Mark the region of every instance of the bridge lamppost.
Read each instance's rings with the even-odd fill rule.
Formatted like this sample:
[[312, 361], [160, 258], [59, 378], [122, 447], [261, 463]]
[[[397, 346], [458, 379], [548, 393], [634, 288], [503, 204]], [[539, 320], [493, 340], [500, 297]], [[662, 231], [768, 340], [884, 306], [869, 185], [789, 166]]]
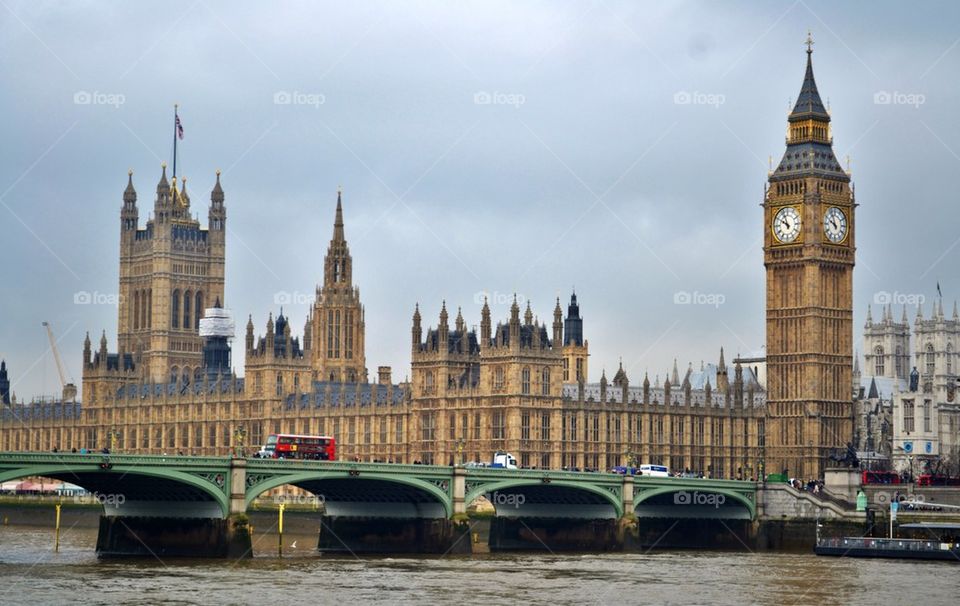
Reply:
[[245, 427], [241, 426], [234, 430], [234, 456], [240, 458], [244, 458], [244, 448], [246, 433], [247, 433]]
[[109, 448], [110, 452], [115, 452], [117, 449], [117, 445], [119, 438], [119, 433], [117, 429], [113, 428], [107, 433]]
[[465, 446], [465, 438], [463, 437], [458, 438], [456, 443], [457, 455], [457, 464], [461, 466], [464, 464], [463, 457], [463, 453]]

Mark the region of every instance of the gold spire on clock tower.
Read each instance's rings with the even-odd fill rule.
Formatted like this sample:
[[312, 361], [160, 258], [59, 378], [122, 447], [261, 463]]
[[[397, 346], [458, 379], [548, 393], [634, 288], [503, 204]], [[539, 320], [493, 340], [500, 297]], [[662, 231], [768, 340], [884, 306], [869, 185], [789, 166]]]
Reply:
[[801, 90], [788, 119], [786, 149], [780, 163], [769, 175], [764, 204], [764, 262], [766, 270], [766, 336], [768, 387], [765, 464], [767, 472], [787, 471], [791, 476], [808, 478], [821, 477], [831, 450], [842, 448], [852, 439], [852, 278], [855, 259], [854, 232], [855, 201], [848, 173], [842, 169], [832, 149], [831, 117], [818, 92], [812, 68], [812, 38], [808, 34], [806, 70]]

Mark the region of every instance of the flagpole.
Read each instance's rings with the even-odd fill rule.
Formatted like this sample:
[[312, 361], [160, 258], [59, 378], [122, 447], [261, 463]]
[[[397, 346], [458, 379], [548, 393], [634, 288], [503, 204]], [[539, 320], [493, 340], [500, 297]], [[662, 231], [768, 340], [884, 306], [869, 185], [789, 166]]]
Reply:
[[174, 143], [173, 150], [173, 178], [176, 178], [176, 171], [177, 149], [177, 137], [178, 133], [177, 124], [177, 109], [179, 105], [175, 104], [175, 118], [174, 122], [173, 143]]

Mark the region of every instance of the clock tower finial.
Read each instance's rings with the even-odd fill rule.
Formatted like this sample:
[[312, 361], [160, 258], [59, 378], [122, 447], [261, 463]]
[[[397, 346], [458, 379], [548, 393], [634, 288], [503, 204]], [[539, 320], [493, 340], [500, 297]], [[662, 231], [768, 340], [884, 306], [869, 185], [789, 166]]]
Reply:
[[808, 33], [807, 38], [805, 43], [807, 46], [807, 51], [808, 55], [813, 53], [812, 48], [814, 42], [812, 38], [812, 34], [810, 30], [808, 30]]

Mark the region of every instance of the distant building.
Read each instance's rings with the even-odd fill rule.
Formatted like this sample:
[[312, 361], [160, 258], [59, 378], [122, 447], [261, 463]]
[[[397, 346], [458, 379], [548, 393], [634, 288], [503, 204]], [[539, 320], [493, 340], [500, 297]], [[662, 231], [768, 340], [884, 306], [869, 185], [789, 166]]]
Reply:
[[0, 360], [0, 404], [8, 405], [11, 403], [10, 390], [10, 382], [8, 377], [8, 373], [5, 360]]

